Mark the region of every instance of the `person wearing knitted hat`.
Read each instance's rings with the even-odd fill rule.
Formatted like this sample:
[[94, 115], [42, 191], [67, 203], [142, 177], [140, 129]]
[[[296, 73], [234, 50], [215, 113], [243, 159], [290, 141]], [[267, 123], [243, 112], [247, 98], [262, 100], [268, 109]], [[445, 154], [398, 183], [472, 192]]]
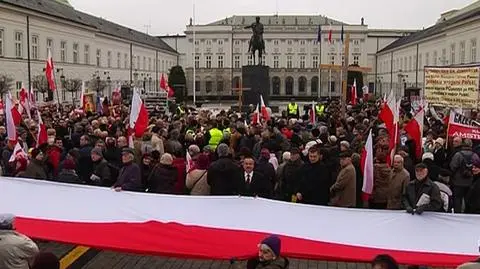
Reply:
[[275, 269], [285, 269], [289, 267], [289, 260], [281, 256], [281, 240], [278, 236], [274, 235], [270, 235], [261, 241], [261, 242], [258, 246], [258, 257], [252, 259], [247, 262], [247, 269], [268, 269], [266, 268]]
[[15, 221], [15, 216], [8, 214], [0, 214], [0, 268], [5, 269], [30, 268], [31, 263], [39, 251], [38, 246], [28, 237], [15, 231], [14, 223]]

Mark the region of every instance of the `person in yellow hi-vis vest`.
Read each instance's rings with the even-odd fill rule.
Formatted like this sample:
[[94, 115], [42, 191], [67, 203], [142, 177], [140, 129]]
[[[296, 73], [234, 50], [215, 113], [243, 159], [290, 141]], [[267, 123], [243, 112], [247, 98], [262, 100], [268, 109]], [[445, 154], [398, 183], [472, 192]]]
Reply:
[[290, 103], [288, 104], [287, 109], [287, 114], [288, 118], [294, 118], [299, 119], [299, 109], [298, 104], [294, 101], [296, 100], [292, 98]]
[[315, 110], [316, 114], [318, 117], [322, 117], [324, 115], [325, 111], [325, 105], [323, 104], [319, 103], [315, 105]]
[[212, 125], [212, 127], [206, 134], [206, 138], [211, 149], [211, 150], [215, 151], [218, 145], [219, 145], [223, 138], [223, 132], [217, 128], [218, 125], [215, 121]]

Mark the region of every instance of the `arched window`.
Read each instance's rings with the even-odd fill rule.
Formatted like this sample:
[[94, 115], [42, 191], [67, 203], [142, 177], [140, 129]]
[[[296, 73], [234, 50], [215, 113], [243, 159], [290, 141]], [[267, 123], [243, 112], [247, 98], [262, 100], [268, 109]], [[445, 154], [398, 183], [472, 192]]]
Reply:
[[237, 76], [233, 78], [232, 84], [232, 88], [238, 90], [240, 87], [240, 77]]
[[275, 95], [279, 95], [280, 93], [281, 81], [279, 77], [277, 76], [276, 76], [272, 78], [272, 94]]
[[285, 83], [285, 87], [286, 95], [293, 95], [294, 80], [293, 77], [290, 76], [286, 78]]
[[307, 81], [306, 77], [302, 76], [301, 76], [298, 81], [298, 89], [300, 93], [302, 93], [306, 92], [307, 85]]
[[318, 92], [318, 88], [319, 84], [318, 83], [319, 81], [318, 76], [314, 76], [313, 78], [312, 76], [311, 83], [311, 90], [312, 94]]

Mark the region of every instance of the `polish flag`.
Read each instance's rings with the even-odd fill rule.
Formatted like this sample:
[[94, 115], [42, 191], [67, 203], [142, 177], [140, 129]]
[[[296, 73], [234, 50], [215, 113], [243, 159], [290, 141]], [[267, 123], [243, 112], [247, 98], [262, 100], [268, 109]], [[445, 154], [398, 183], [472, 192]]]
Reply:
[[10, 157], [9, 162], [13, 162], [19, 158], [27, 159], [28, 160], [27, 154], [26, 153], [22, 147], [19, 142], [17, 142], [14, 149], [12, 154]]
[[54, 74], [54, 65], [53, 60], [50, 49], [48, 49], [48, 56], [46, 62], [45, 72], [47, 80], [49, 85], [49, 89], [53, 91], [57, 90], [56, 89], [55, 79]]
[[167, 84], [167, 90], [168, 96], [169, 98], [174, 96], [174, 92], [175, 93], [173, 89]]
[[165, 78], [163, 73], [162, 73], [160, 81], [160, 89], [161, 89], [165, 91], [169, 90], [167, 88], [168, 85]]
[[12, 141], [16, 141], [17, 139], [16, 127], [13, 114], [12, 111], [16, 109], [13, 104], [11, 97], [11, 94], [9, 93], [5, 100], [5, 107], [6, 121], [7, 135], [9, 140]]
[[404, 128], [405, 130], [410, 136], [415, 143], [415, 153], [417, 160], [421, 160], [422, 156], [422, 141], [423, 133], [424, 119], [425, 111], [423, 106], [422, 105], [419, 109], [419, 110], [411, 120], [406, 124]]
[[22, 111], [19, 111], [21, 115], [22, 114], [24, 109], [27, 113], [29, 119], [31, 119], [31, 101], [29, 97], [30, 93], [26, 91], [26, 90], [23, 86], [20, 92], [20, 104], [19, 108], [22, 108]]
[[[378, 210], [344, 209], [332, 207], [305, 206], [293, 203], [280, 203], [262, 198], [242, 197], [216, 197], [160, 195], [131, 192], [115, 192], [107, 188], [91, 186], [76, 186], [52, 182], [10, 177], [0, 177], [0, 212], [8, 212], [16, 216], [15, 227], [18, 232], [34, 238], [102, 249], [134, 253], [140, 255], [160, 255], [179, 258], [228, 260], [234, 257], [241, 259], [251, 258], [258, 250], [257, 246], [267, 235], [277, 234], [282, 242], [282, 256], [317, 260], [369, 262], [379, 253], [391, 255], [399, 264], [419, 264], [431, 267], [453, 267], [478, 258], [477, 240], [472, 240], [472, 234], [478, 234], [479, 215], [427, 213], [418, 218], [398, 211]], [[425, 229], [408, 229], [420, 225], [428, 228], [428, 240], [417, 240], [425, 237]], [[302, 216], [302, 222], [293, 218], [285, 218], [285, 211], [292, 216]], [[237, 212], [226, 217], [219, 216], [223, 212]], [[252, 221], [259, 216], [265, 216], [262, 220]], [[25, 199], [25, 190], [28, 190], [29, 199]], [[30, 202], [41, 201], [43, 206]], [[127, 209], [118, 205], [129, 205]], [[354, 222], [356, 229], [350, 228]], [[455, 233], [450, 232], [455, 226]]]
[[48, 138], [46, 126], [43, 122], [39, 110], [37, 110], [38, 120], [38, 128], [39, 126], [37, 137], [37, 147], [48, 142]]
[[15, 126], [20, 126], [22, 119], [22, 115], [20, 111], [22, 111], [21, 106], [20, 104], [14, 104], [14, 107], [11, 109], [12, 115], [14, 122]]
[[[129, 124], [131, 131], [129, 135], [133, 134], [137, 137], [142, 137], [148, 126], [149, 121], [148, 112], [139, 94], [137, 89], [135, 87], [133, 94], [131, 106], [131, 110]], [[132, 139], [133, 141], [133, 136]]]
[[399, 108], [392, 90], [386, 101], [380, 111], [379, 115], [379, 119], [383, 121], [390, 136], [389, 153], [387, 156], [387, 164], [391, 165], [392, 156], [391, 156], [395, 149], [398, 138], [398, 130], [399, 112]]
[[357, 103], [357, 90], [356, 79], [354, 79], [354, 82], [352, 87], [351, 88], [351, 99], [350, 103], [353, 105], [356, 105]]
[[265, 121], [269, 121], [270, 119], [270, 115], [264, 102], [263, 96], [261, 95], [260, 94], [261, 107], [261, 111], [262, 117]]
[[373, 158], [374, 160], [373, 151], [373, 145], [372, 130], [370, 130], [365, 146], [362, 152], [361, 159], [361, 166], [363, 174], [362, 198], [363, 201], [369, 201], [370, 196], [373, 191], [374, 180], [373, 169]]
[[260, 123], [260, 118], [259, 120], [260, 114], [259, 109], [259, 105], [257, 104], [256, 108], [252, 116], [251, 125], [256, 125]]
[[311, 124], [315, 124], [316, 122], [316, 115], [315, 106], [315, 102], [312, 102], [312, 104], [309, 112], [310, 116], [309, 114], [310, 118], [309, 116], [310, 122]]
[[86, 90], [85, 87], [85, 81], [82, 81], [81, 93], [79, 103], [81, 111], [82, 109], [85, 113], [85, 102], [86, 104], [85, 95]]

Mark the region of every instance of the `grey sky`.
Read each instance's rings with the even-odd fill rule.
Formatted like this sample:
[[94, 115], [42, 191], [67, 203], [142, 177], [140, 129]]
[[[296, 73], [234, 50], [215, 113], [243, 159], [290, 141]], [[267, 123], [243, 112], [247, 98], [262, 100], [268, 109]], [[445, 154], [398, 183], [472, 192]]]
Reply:
[[275, 14], [278, 6], [278, 15], [305, 14], [321, 14], [337, 20], [352, 24], [360, 24], [360, 17], [365, 17], [365, 22], [372, 28], [417, 29], [430, 26], [438, 19], [441, 13], [453, 9], [459, 9], [475, 1], [469, 0], [331, 0], [184, 0], [162, 1], [158, 0], [70, 0], [71, 4], [77, 9], [112, 21], [137, 30], [145, 32], [147, 28], [145, 25], [151, 25], [149, 32], [156, 35], [183, 33], [185, 27], [193, 13], [193, 2], [196, 1], [196, 23], [201, 24], [212, 22], [232, 15], [269, 14]]

